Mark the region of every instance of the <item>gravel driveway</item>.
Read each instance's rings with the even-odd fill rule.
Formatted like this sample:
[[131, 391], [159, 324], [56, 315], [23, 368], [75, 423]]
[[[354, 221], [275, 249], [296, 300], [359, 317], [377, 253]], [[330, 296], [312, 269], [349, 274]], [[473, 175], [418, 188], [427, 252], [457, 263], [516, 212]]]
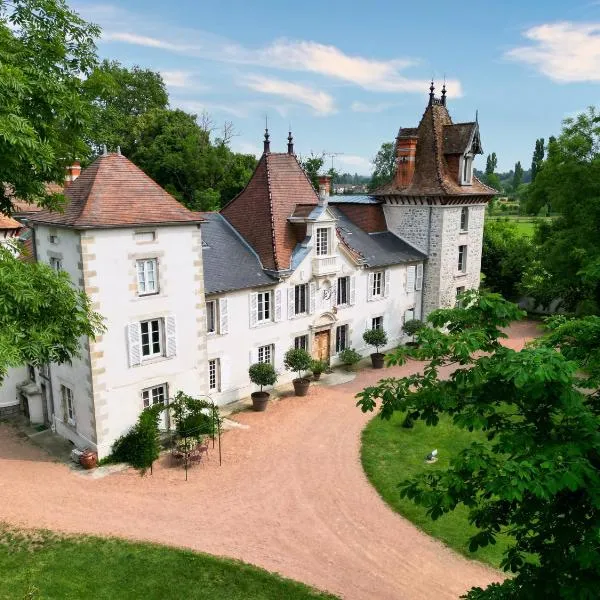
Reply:
[[[41, 451], [16, 436], [11, 428], [0, 424], [0, 519], [17, 525], [48, 528], [68, 532], [119, 536], [185, 547], [243, 560], [353, 600], [406, 600], [455, 598], [474, 585], [485, 585], [502, 575], [451, 551], [390, 510], [367, 481], [359, 460], [360, 433], [370, 417], [355, 407], [354, 394], [383, 375], [369, 369], [361, 372], [353, 382], [335, 387], [314, 387], [306, 398], [289, 397], [271, 405], [265, 413], [240, 413], [234, 418], [250, 428], [228, 431], [223, 438], [223, 467], [218, 467], [218, 455], [212, 451], [210, 463], [191, 468], [189, 481], [185, 483], [182, 469], [169, 467], [165, 460], [155, 467], [153, 476], [141, 477], [131, 469], [99, 480], [87, 480], [73, 474], [65, 465], [51, 462]], [[535, 325], [522, 322], [511, 329], [510, 346], [518, 347], [535, 333]], [[404, 367], [387, 369], [385, 376], [400, 376], [418, 368], [415, 362]]]

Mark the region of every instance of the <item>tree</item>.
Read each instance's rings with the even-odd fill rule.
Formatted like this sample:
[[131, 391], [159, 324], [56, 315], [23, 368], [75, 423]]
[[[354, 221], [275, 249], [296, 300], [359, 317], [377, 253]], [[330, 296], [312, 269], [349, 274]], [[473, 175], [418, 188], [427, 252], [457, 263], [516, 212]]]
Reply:
[[[430, 326], [417, 332], [420, 349], [399, 349], [387, 357], [391, 364], [403, 364], [410, 356], [427, 362], [423, 372], [400, 379], [388, 378], [358, 394], [358, 405], [365, 411], [373, 411], [379, 401], [381, 418], [388, 418], [396, 411], [404, 411], [409, 417], [434, 427], [442, 416], [450, 417], [457, 428], [484, 432], [488, 442], [475, 441], [450, 459], [450, 467], [428, 470], [400, 485], [400, 494], [427, 508], [430, 517], [436, 519], [462, 504], [468, 508], [469, 521], [480, 530], [470, 539], [470, 550], [494, 543], [499, 533], [506, 532], [513, 541], [503, 557], [502, 568], [515, 574], [503, 582], [471, 590], [466, 597], [472, 600], [494, 599], [595, 598], [600, 581], [600, 562], [597, 533], [600, 526], [600, 407], [598, 395], [581, 393], [581, 381], [576, 375], [578, 366], [553, 347], [555, 341], [516, 351], [501, 345], [502, 329], [524, 313], [496, 294], [479, 294], [471, 290], [464, 295], [464, 308], [437, 310], [428, 316]], [[450, 367], [455, 369], [447, 379], [441, 379], [439, 370]], [[563, 338], [557, 344], [562, 348]]]
[[52, 195], [46, 191], [46, 182], [63, 182], [66, 168], [74, 159], [86, 156], [89, 151], [85, 141], [85, 132], [91, 109], [83, 91], [82, 80], [96, 64], [96, 51], [94, 40], [99, 34], [99, 28], [85, 22], [75, 13], [70, 11], [64, 0], [0, 0], [0, 183], [0, 213], [11, 214], [13, 197], [56, 208], [63, 199], [62, 194]]
[[277, 374], [272, 364], [270, 363], [254, 363], [249, 368], [249, 377], [252, 383], [260, 386], [260, 391], [262, 394], [264, 386], [271, 386], [275, 384], [277, 380]]
[[318, 191], [319, 187], [318, 176], [324, 164], [324, 154], [316, 155], [311, 152], [310, 156], [304, 158], [300, 157], [300, 163], [303, 169], [310, 180], [315, 190]]
[[385, 346], [388, 342], [388, 338], [386, 332], [381, 328], [376, 328], [372, 329], [367, 329], [363, 334], [363, 339], [367, 344], [375, 347], [378, 354], [379, 352], [379, 348]]
[[391, 182], [395, 175], [396, 167], [395, 145], [389, 141], [382, 144], [380, 149], [372, 161], [374, 168], [369, 185], [369, 190], [374, 190], [386, 184]]
[[303, 378], [302, 372], [311, 369], [312, 358], [309, 353], [302, 348], [291, 348], [285, 353], [284, 360], [284, 366], [289, 370], [298, 372], [298, 380], [302, 380]]
[[79, 354], [79, 340], [81, 336], [93, 337], [103, 331], [102, 318], [91, 309], [90, 301], [84, 293], [74, 288], [66, 272], [55, 272], [47, 264], [25, 262], [16, 257], [8, 248], [0, 246], [0, 336], [0, 383], [9, 368], [28, 364], [39, 366], [50, 363], [64, 363]]
[[535, 143], [535, 148], [533, 153], [531, 169], [531, 181], [534, 182], [541, 168], [544, 158], [545, 151], [544, 142], [544, 138], [538, 138]]
[[514, 192], [517, 191], [522, 182], [524, 172], [521, 165], [519, 160], [515, 165], [514, 174], [512, 182], [512, 187]]
[[493, 154], [488, 155], [486, 161], [486, 172], [485, 170], [486, 175], [490, 175], [494, 173], [497, 167], [497, 158], [496, 153], [491, 153]]

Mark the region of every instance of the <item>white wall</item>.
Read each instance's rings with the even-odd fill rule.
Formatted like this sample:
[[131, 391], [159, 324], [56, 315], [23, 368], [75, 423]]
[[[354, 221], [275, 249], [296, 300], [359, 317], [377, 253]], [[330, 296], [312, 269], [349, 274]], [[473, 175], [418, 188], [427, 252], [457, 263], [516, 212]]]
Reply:
[[12, 407], [19, 406], [19, 397], [16, 386], [24, 381], [28, 380], [28, 371], [26, 366], [14, 368], [9, 369], [0, 386], [0, 417], [6, 414], [13, 412]]

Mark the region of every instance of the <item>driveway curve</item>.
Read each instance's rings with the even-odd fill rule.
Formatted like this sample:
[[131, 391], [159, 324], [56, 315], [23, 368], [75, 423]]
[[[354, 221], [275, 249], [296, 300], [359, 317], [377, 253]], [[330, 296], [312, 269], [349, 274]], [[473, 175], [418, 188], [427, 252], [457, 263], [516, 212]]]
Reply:
[[[240, 413], [234, 418], [250, 428], [228, 431], [223, 437], [223, 466], [218, 467], [218, 455], [212, 451], [210, 462], [192, 469], [187, 483], [180, 468], [171, 468], [164, 459], [155, 467], [153, 475], [142, 478], [131, 469], [96, 481], [76, 476], [64, 465], [53, 462], [40, 451], [16, 436], [11, 428], [0, 425], [0, 519], [16, 525], [151, 541], [236, 558], [353, 600], [454, 599], [474, 585], [485, 586], [503, 575], [457, 554], [425, 534], [390, 509], [368, 482], [360, 465], [360, 433], [370, 417], [356, 408], [354, 394], [377, 381], [383, 372], [362, 371], [353, 382], [335, 387], [314, 387], [305, 398], [288, 397], [270, 406], [266, 413]], [[511, 328], [508, 345], [518, 348], [535, 334], [535, 325], [522, 322]], [[402, 376], [420, 368], [417, 362], [386, 370], [384, 376]]]

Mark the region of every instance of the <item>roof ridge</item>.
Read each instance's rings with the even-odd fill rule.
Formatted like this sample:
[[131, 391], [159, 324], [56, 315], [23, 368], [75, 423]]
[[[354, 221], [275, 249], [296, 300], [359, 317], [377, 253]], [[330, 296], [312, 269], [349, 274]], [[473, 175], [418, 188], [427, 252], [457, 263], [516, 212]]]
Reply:
[[441, 171], [442, 167], [440, 157], [440, 144], [438, 139], [437, 124], [437, 117], [436, 110], [432, 107], [435, 105], [430, 105], [431, 107], [432, 121], [433, 131], [434, 153], [434, 157], [436, 169], [436, 173], [438, 178], [438, 183], [442, 189], [446, 194], [449, 191], [445, 183], [443, 175]]
[[264, 154], [265, 158], [268, 197], [271, 226], [271, 242], [273, 253], [273, 258], [275, 270], [280, 271], [276, 245], [275, 234], [275, 223], [273, 207], [270, 172], [269, 165], [269, 158], [270, 152]]
[[214, 212], [214, 214], [221, 218], [227, 226], [239, 239], [250, 251], [251, 253], [255, 255], [262, 269], [265, 270], [261, 259], [258, 253], [254, 249], [247, 241], [227, 219], [224, 215], [219, 212]]
[[[85, 210], [88, 206], [91, 195], [94, 190], [102, 163], [102, 158], [109, 155], [100, 155], [88, 168], [92, 167], [94, 164], [98, 164], [92, 174], [92, 180], [89, 186], [89, 190], [85, 197], [81, 203], [81, 207], [76, 217], [73, 218], [72, 224], [75, 225], [77, 224], [79, 220], [83, 218]], [[68, 187], [66, 191], [68, 192]], [[95, 205], [95, 199], [94, 202]]]
[[318, 204], [319, 198], [317, 192], [314, 187], [312, 182], [308, 176], [302, 165], [295, 154], [292, 155], [299, 167], [301, 171], [310, 185], [316, 198]]

